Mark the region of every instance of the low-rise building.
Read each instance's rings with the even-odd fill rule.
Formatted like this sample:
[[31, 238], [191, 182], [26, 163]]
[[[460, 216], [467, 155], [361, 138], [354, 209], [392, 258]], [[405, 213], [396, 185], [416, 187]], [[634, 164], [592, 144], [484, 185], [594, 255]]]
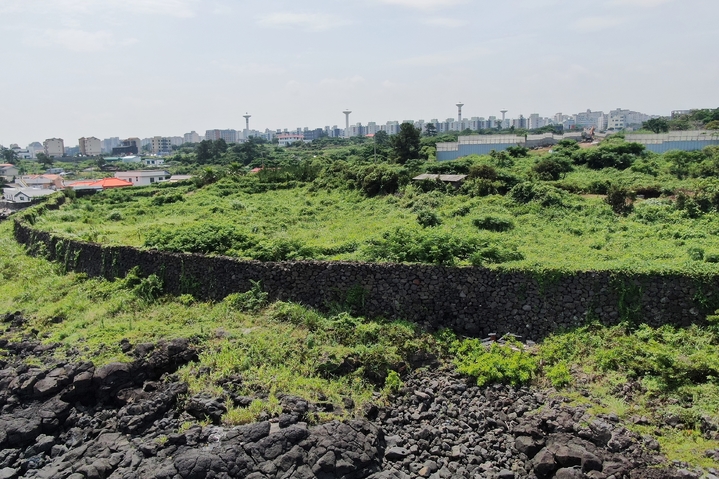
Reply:
[[119, 172], [115, 173], [115, 177], [130, 182], [135, 186], [145, 186], [160, 182], [169, 181], [172, 175], [166, 170], [137, 170], [133, 171]]
[[101, 190], [133, 186], [133, 183], [119, 178], [104, 178], [99, 180], [82, 180], [69, 183], [65, 186], [74, 190], [94, 190], [98, 191]]
[[55, 190], [60, 190], [64, 188], [63, 180], [62, 176], [55, 174], [44, 174], [40, 175], [27, 175], [20, 177], [20, 182], [30, 188], [48, 189]]
[[144, 165], [149, 166], [159, 166], [164, 165], [165, 161], [164, 159], [160, 158], [152, 157], [154, 158], [143, 158], [141, 161]]
[[0, 177], [4, 178], [8, 181], [10, 181], [19, 174], [19, 170], [15, 165], [9, 164], [0, 164]]
[[35, 188], [5, 188], [3, 191], [3, 200], [9, 203], [32, 203], [33, 201], [55, 193], [55, 190]]
[[304, 135], [296, 133], [284, 133], [277, 136], [279, 146], [287, 146], [297, 141], [304, 141]]

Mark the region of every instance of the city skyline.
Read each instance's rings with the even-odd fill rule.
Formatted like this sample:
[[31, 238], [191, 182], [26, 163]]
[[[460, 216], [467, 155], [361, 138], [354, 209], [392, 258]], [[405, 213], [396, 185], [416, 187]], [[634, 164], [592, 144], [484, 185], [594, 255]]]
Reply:
[[72, 139], [166, 135], [217, 128], [243, 129], [245, 111], [252, 115], [251, 129], [344, 126], [343, 108], [352, 109], [351, 123], [376, 121], [456, 117], [456, 101], [463, 100], [463, 117], [496, 115], [505, 107], [514, 116], [536, 113], [551, 117], [556, 113], [625, 108], [667, 116], [671, 110], [719, 106], [719, 65], [712, 61], [719, 34], [714, 20], [719, 14], [719, 4], [712, 0], [597, 0], [588, 11], [586, 5], [568, 0], [510, 0], [506, 2], [417, 0], [370, 0], [351, 4], [318, 0], [307, 0], [300, 9], [289, 1], [247, 2], [183, 0], [5, 0], [0, 6], [4, 21], [0, 36], [11, 72], [0, 79], [0, 144], [23, 144], [53, 137]]
[[[155, 153], [166, 148], [159, 148], [160, 141], [166, 142], [168, 152], [170, 145], [180, 146], [185, 143], [196, 143], [205, 139], [223, 139], [229, 143], [244, 141], [251, 136], [260, 137], [270, 140], [280, 134], [323, 131], [330, 137], [351, 137], [372, 134], [381, 130], [393, 135], [399, 131], [399, 125], [404, 122], [410, 122], [422, 130], [429, 123], [435, 123], [437, 133], [463, 131], [468, 129], [475, 131], [498, 128], [505, 129], [512, 127], [531, 130], [551, 125], [561, 125], [565, 130], [593, 127], [603, 131], [608, 128], [621, 129], [627, 126], [635, 126], [655, 116], [627, 109], [601, 110], [587, 110], [570, 114], [558, 112], [550, 116], [542, 116], [536, 113], [528, 115], [507, 116], [508, 110], [500, 110], [500, 115], [470, 116], [462, 115], [460, 103], [454, 105], [458, 110], [455, 118], [449, 117], [444, 119], [432, 118], [428, 120], [422, 119], [388, 120], [384, 122], [349, 122], [349, 115], [353, 112], [345, 109], [342, 113], [345, 117], [345, 129], [336, 125], [320, 127], [270, 128], [260, 131], [251, 128], [249, 122], [250, 114], [244, 113], [245, 129], [210, 129], [205, 131], [205, 135], [200, 135], [194, 130], [183, 134], [140, 136], [126, 137], [132, 140], [142, 140], [142, 144], [153, 145], [151, 152]], [[114, 147], [119, 145], [124, 138], [115, 136], [101, 139], [91, 136], [86, 140], [98, 140], [103, 153], [107, 153]], [[64, 149], [78, 148], [82, 152], [82, 143], [87, 138], [81, 137], [75, 146], [71, 138]], [[0, 146], [17, 145], [22, 148], [18, 143], [14, 142], [5, 145], [0, 142]], [[612, 118], [618, 120], [612, 124]]]

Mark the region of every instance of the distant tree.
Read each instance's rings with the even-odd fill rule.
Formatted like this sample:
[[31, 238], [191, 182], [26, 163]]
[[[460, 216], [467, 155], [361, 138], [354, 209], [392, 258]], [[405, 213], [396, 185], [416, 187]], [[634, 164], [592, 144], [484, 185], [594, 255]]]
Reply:
[[203, 140], [196, 146], [195, 151], [196, 159], [199, 164], [206, 164], [212, 161], [213, 157], [213, 144], [212, 140]]
[[653, 118], [645, 122], [643, 122], [642, 127], [655, 133], [661, 133], [669, 131], [669, 125], [668, 121], [664, 118]]
[[632, 191], [625, 187], [612, 184], [609, 187], [607, 191], [607, 195], [604, 201], [608, 204], [617, 215], [626, 215], [632, 212], [633, 208], [633, 203], [636, 198], [636, 194]]
[[420, 148], [421, 143], [420, 138], [421, 134], [420, 130], [409, 123], [402, 123], [398, 134], [391, 137], [391, 144], [394, 157], [399, 164], [404, 164], [409, 160], [419, 158]]
[[380, 147], [386, 146], [389, 142], [389, 136], [386, 131], [381, 130], [377, 132], [376, 132], [374, 136], [374, 141], [377, 146]]
[[223, 154], [227, 151], [228, 147], [227, 142], [221, 138], [214, 141], [212, 146], [213, 158], [216, 160]]
[[5, 162], [13, 165], [17, 163], [18, 157], [16, 150], [0, 147], [0, 153], [1, 157]]
[[437, 129], [435, 124], [430, 122], [425, 125], [425, 135], [430, 137], [438, 135], [437, 134]]
[[107, 163], [104, 157], [100, 157], [96, 159], [95, 162], [98, 168], [102, 170], [106, 165]]
[[52, 166], [54, 159], [44, 153], [38, 153], [37, 156], [37, 161], [46, 168]]
[[713, 120], [705, 125], [705, 128], [708, 130], [719, 130], [719, 120]]

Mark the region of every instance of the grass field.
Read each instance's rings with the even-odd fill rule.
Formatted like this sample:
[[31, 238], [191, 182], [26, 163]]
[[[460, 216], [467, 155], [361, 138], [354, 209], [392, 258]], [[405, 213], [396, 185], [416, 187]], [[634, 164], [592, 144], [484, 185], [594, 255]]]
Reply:
[[[37, 227], [69, 237], [107, 244], [123, 244], [223, 254], [260, 259], [305, 259], [439, 262], [458, 265], [481, 264], [492, 267], [585, 270], [629, 269], [637, 271], [663, 271], [698, 270], [719, 273], [719, 216], [713, 212], [693, 219], [676, 208], [672, 199], [651, 199], [637, 202], [633, 212], [627, 216], [616, 215], [600, 196], [587, 197], [552, 188], [552, 204], [542, 204], [541, 200], [522, 203], [503, 195], [476, 196], [438, 191], [424, 192], [410, 184], [394, 195], [366, 197], [358, 191], [314, 189], [303, 185], [257, 193], [244, 192], [239, 181], [225, 179], [208, 187], [144, 188], [109, 192], [89, 198], [71, 201], [58, 211], [49, 212], [38, 220]], [[207, 238], [208, 246], [167, 246], [180, 233], [195, 237], [201, 236], [203, 224], [209, 228], [231, 228], [234, 237], [223, 249], [213, 246], [213, 238]], [[470, 251], [460, 248], [441, 255], [415, 258], [396, 254], [397, 242], [446, 245], [454, 240], [468, 242]], [[429, 211], [437, 225], [423, 227], [417, 219]], [[497, 220], [506, 226], [496, 228]], [[501, 254], [490, 254], [493, 248]]]

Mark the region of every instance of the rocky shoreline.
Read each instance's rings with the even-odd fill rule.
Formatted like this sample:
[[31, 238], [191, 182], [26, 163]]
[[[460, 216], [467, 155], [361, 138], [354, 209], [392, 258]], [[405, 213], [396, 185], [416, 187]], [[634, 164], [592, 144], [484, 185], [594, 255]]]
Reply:
[[[377, 479], [428, 477], [433, 478], [650, 478], [699, 478], [702, 473], [677, 466], [668, 467], [655, 439], [631, 433], [615, 416], [591, 417], [583, 407], [572, 407], [542, 390], [501, 386], [477, 387], [448, 369], [412, 373], [389, 406], [367, 406], [361, 419], [310, 426], [307, 419], [318, 407], [296, 396], [279, 397], [283, 413], [263, 421], [239, 427], [221, 427], [219, 421], [227, 406], [219, 399], [206, 395], [188, 396], [188, 389], [174, 373], [181, 366], [197, 359], [198, 352], [188, 340], [176, 340], [157, 344], [121, 345], [131, 361], [95, 368], [92, 363], [60, 362], [52, 358], [53, 346], [46, 346], [30, 335], [17, 343], [0, 336], [0, 347], [7, 352], [0, 359], [0, 479], [31, 478], [82, 479], [318, 478]], [[25, 320], [17, 312], [0, 318], [17, 332]], [[231, 396], [235, 406], [247, 406], [252, 398]], [[705, 477], [714, 478], [713, 471], [704, 471]]]

